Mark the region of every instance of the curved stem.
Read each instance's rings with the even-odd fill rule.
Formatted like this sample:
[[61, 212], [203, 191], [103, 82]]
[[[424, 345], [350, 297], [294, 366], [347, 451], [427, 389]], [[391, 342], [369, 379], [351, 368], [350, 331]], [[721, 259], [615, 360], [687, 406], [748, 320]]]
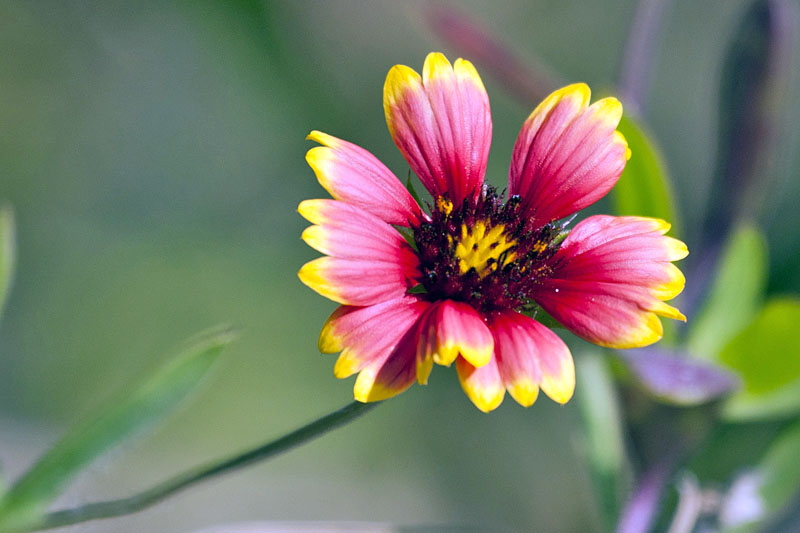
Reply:
[[125, 498], [91, 503], [78, 507], [55, 511], [47, 514], [32, 528], [37, 530], [55, 528], [98, 519], [116, 517], [134, 513], [151, 506], [191, 486], [211, 478], [237, 470], [288, 451], [351, 421], [371, 410], [377, 403], [364, 404], [359, 402], [354, 402], [271, 442], [229, 458], [214, 462], [191, 469], [142, 492]]
[[637, 8], [626, 46], [621, 68], [620, 77], [618, 85], [621, 99], [627, 110], [631, 110], [640, 115], [645, 104], [645, 100], [657, 49], [660, 35], [663, 31], [664, 21], [664, 12], [670, 2], [666, 0], [641, 0]]

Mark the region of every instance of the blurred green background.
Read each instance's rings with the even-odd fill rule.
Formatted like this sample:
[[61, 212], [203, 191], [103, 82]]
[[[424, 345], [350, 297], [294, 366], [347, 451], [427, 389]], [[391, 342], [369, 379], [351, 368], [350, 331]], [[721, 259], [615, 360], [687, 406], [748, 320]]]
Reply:
[[[335, 306], [298, 283], [296, 269], [317, 255], [298, 239], [305, 224], [294, 210], [302, 199], [326, 196], [305, 163], [306, 133], [316, 128], [369, 148], [400, 177], [408, 170], [385, 128], [381, 91], [386, 71], [398, 62], [420, 69], [426, 52], [442, 49], [452, 60], [460, 54], [437, 38], [421, 19], [425, 2], [320, 1], [157, 2], [0, 2], [0, 199], [13, 205], [18, 219], [17, 277], [0, 326], [0, 458], [6, 478], [15, 477], [68, 427], [157, 365], [161, 355], [195, 332], [220, 323], [233, 323], [242, 333], [201, 395], [149, 438], [123, 448], [90, 469], [60, 502], [65, 505], [131, 493], [188, 466], [260, 443], [352, 400], [352, 382], [333, 379], [334, 356], [320, 356], [315, 345], [320, 326]], [[575, 402], [561, 408], [544, 398], [525, 411], [508, 398], [492, 415], [483, 415], [463, 396], [453, 371], [437, 367], [427, 387], [415, 387], [354, 424], [277, 460], [205, 485], [135, 516], [72, 528], [76, 531], [191, 531], [212, 525], [245, 520], [364, 520], [406, 525], [469, 525], [503, 530], [588, 531], [599, 519], [581, 454]], [[666, 11], [643, 115], [662, 151], [673, 177], [685, 236], [691, 250], [709, 205], [716, 153], [720, 75], [727, 47], [748, 1], [719, 0], [706, 2], [674, 1]], [[526, 60], [540, 59], [567, 81], [586, 81], [598, 94], [613, 93], [637, 2], [514, 0], [495, 5], [476, 1], [458, 3]], [[779, 138], [776, 161], [763, 180], [771, 187], [761, 223], [769, 239], [771, 293], [800, 292], [800, 157], [796, 132], [787, 127]], [[483, 71], [495, 123], [488, 181], [503, 185], [514, 140], [533, 104], [523, 105]], [[788, 124], [798, 124], [800, 108], [795, 97], [781, 115]], [[586, 345], [570, 337], [574, 353]]]

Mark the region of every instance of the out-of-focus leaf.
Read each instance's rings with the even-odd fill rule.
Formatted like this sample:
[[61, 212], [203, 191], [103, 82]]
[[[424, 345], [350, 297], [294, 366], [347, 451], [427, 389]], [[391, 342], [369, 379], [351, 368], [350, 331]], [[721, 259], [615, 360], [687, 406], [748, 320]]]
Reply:
[[542, 324], [551, 329], [564, 329], [564, 326], [543, 309], [537, 307], [532, 311], [524, 311], [524, 313], [537, 321]]
[[2, 313], [13, 279], [16, 257], [16, 235], [13, 209], [9, 206], [0, 207], [0, 315]]
[[719, 350], [754, 317], [761, 305], [766, 282], [767, 268], [767, 248], [764, 237], [754, 226], [742, 225], [733, 232], [720, 257], [718, 269], [708, 296], [698, 315], [691, 320], [691, 327], [687, 341], [688, 350], [700, 358], [713, 359], [719, 354]]
[[[16, 233], [13, 209], [7, 205], [0, 207], [0, 316], [1, 316], [12, 284], [16, 260]], [[6, 485], [1, 466], [0, 468], [0, 495], [4, 494]]]
[[406, 185], [407, 190], [408, 190], [412, 197], [420, 206], [423, 205], [419, 195], [416, 190], [413, 184], [411, 175], [411, 171], [409, 169], [409, 174], [407, 178]]
[[673, 227], [671, 232], [674, 236], [679, 234], [680, 225], [671, 183], [665, 163], [658, 149], [641, 125], [627, 115], [623, 115], [618, 128], [625, 137], [631, 152], [631, 156], [618, 182], [612, 190], [611, 196], [615, 211], [619, 215], [649, 216], [663, 219], [671, 223]]
[[800, 410], [800, 381], [768, 393], [755, 394], [747, 391], [741, 391], [733, 396], [725, 403], [722, 415], [727, 419], [733, 421], [747, 421], [763, 419], [778, 419], [793, 415]]
[[797, 326], [800, 322], [800, 298], [771, 299], [754, 320], [722, 349], [719, 359], [724, 364], [738, 373], [743, 380], [743, 389], [729, 399], [723, 414], [731, 419], [780, 416], [800, 410], [800, 358], [798, 354]]
[[607, 530], [611, 530], [617, 519], [617, 515], [630, 486], [629, 473], [621, 424], [622, 418], [616, 393], [606, 359], [599, 354], [591, 353], [577, 359], [577, 374], [578, 381], [576, 397], [583, 423], [587, 460], [599, 505]]
[[800, 423], [795, 423], [782, 432], [770, 446], [763, 458], [757, 466], [740, 474], [734, 481], [722, 504], [720, 511], [720, 521], [725, 531], [750, 531], [751, 527], [775, 515], [791, 502], [800, 488], [800, 461], [798, 461], [798, 450], [800, 450]]
[[679, 405], [695, 405], [708, 402], [730, 393], [738, 387], [740, 381], [731, 372], [712, 363], [693, 359], [684, 354], [655, 348], [642, 348], [642, 349], [619, 351], [619, 356], [624, 361], [639, 385], [653, 396], [667, 403]]
[[78, 472], [112, 447], [161, 421], [197, 388], [217, 360], [223, 348], [233, 340], [234, 334], [229, 330], [218, 330], [200, 336], [192, 341], [131, 393], [109, 404], [86, 424], [74, 428], [40, 459], [27, 473], [22, 476], [0, 500], [0, 531], [23, 529], [38, 518]]

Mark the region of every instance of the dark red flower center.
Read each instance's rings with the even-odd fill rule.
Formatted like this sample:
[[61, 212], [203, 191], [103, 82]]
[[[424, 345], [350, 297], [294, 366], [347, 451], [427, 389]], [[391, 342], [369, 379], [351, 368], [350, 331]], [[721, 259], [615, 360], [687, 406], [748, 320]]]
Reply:
[[523, 216], [519, 197], [511, 196], [506, 203], [493, 187], [485, 187], [478, 200], [466, 199], [461, 206], [455, 206], [445, 197], [436, 198], [436, 205], [431, 208], [431, 218], [412, 228], [420, 262], [423, 287], [431, 300], [448, 299], [465, 302], [485, 313], [502, 309], [524, 309], [533, 307], [532, 295], [540, 281], [551, 273], [550, 260], [558, 248], [562, 227], [551, 224], [533, 227], [530, 217]]

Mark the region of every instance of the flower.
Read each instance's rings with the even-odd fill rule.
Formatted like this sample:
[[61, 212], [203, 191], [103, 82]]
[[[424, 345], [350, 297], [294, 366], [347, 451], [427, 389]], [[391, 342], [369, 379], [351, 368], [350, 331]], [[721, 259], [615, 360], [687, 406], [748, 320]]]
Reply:
[[389, 130], [403, 156], [432, 197], [427, 213], [388, 168], [363, 148], [315, 130], [307, 137], [321, 145], [308, 150], [307, 159], [321, 185], [335, 198], [302, 201], [298, 212], [312, 223], [301, 237], [324, 256], [305, 264], [298, 273], [301, 281], [323, 296], [342, 304], [325, 322], [318, 344], [323, 353], [340, 353], [333, 372], [339, 379], [358, 373], [353, 393], [359, 402], [383, 400], [407, 389], [415, 381], [425, 385], [434, 363], [449, 366], [454, 362], [463, 388], [476, 407], [488, 412], [502, 403], [506, 390], [521, 405], [533, 405], [540, 389], [559, 404], [571, 399], [575, 383], [574, 364], [568, 347], [554, 332], [530, 316], [542, 309], [575, 334], [600, 346], [627, 348], [649, 345], [663, 336], [659, 316], [686, 320], [677, 309], [663, 302], [680, 294], [686, 280], [673, 262], [689, 253], [681, 241], [665, 236], [670, 224], [661, 220], [638, 217], [589, 216], [566, 234], [564, 219], [603, 197], [616, 183], [630, 155], [626, 140], [616, 129], [623, 109], [615, 98], [605, 98], [589, 105], [590, 89], [584, 84], [569, 85], [549, 95], [524, 122], [511, 158], [507, 199], [484, 181], [492, 130], [488, 96], [472, 63], [459, 58], [452, 66], [441, 53], [428, 54], [421, 75], [402, 64], [390, 69], [384, 87], [384, 107]]

